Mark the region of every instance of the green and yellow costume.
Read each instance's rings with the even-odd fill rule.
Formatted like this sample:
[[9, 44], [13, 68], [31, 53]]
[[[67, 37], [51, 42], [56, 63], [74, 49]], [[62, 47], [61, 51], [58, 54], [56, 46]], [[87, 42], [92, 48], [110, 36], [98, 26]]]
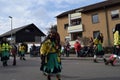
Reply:
[[114, 37], [113, 35], [114, 40], [114, 44], [113, 53], [109, 58], [109, 60], [104, 64], [108, 65], [110, 63], [113, 67], [116, 62], [116, 60], [117, 56], [120, 60], [120, 24], [116, 24], [115, 29], [115, 31], [113, 33]]
[[44, 56], [44, 58], [42, 58], [42, 66], [41, 64], [42, 68], [41, 70], [46, 73], [49, 74], [59, 74], [61, 71], [61, 65], [60, 54], [58, 49], [56, 49], [56, 44], [49, 39], [47, 40], [46, 41], [42, 43], [40, 50], [40, 53], [41, 57]]
[[23, 56], [24, 56], [25, 52], [25, 47], [26, 46], [22, 45], [19, 47], [20, 55]]
[[25, 45], [24, 47], [23, 42], [19, 47], [20, 60], [26, 60], [25, 57]]
[[7, 66], [7, 62], [9, 59], [10, 55], [10, 51], [11, 47], [8, 42], [3, 42], [2, 44], [1, 42], [0, 48], [1, 60], [3, 62], [3, 66]]
[[98, 38], [98, 37], [94, 39], [94, 44], [96, 49], [95, 50], [95, 54], [98, 55], [104, 55], [102, 44], [102, 40], [101, 39], [103, 38]]
[[116, 47], [119, 46], [120, 47], [120, 24], [118, 24], [115, 29], [115, 31], [113, 35], [114, 35], [114, 49], [113, 54], [117, 55], [114, 57], [120, 56], [120, 48], [118, 48]]

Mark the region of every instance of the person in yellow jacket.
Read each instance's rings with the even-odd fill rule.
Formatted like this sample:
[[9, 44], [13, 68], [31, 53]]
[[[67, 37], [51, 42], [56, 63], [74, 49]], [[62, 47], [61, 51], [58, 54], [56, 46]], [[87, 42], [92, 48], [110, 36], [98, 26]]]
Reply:
[[51, 76], [52, 74], [56, 75], [57, 80], [60, 80], [60, 77], [61, 67], [62, 69], [61, 65], [60, 52], [59, 54], [60, 50], [60, 39], [59, 34], [55, 31], [51, 31], [44, 42], [42, 44], [40, 49], [41, 61], [42, 59], [41, 69], [39, 70], [43, 71], [43, 73], [47, 75], [47, 80], [51, 80]]
[[102, 44], [103, 42], [103, 37], [102, 33], [97, 34], [99, 35], [94, 39], [94, 46], [95, 50], [94, 57], [94, 61], [95, 63], [98, 62], [97, 59], [98, 56], [101, 56], [103, 59], [105, 63], [106, 61], [106, 59], [104, 55], [104, 52]]
[[9, 59], [10, 55], [10, 51], [11, 47], [9, 43], [5, 37], [4, 37], [1, 42], [0, 47], [1, 45], [1, 61], [3, 62], [3, 66], [7, 66], [8, 65], [7, 62]]
[[25, 57], [25, 47], [23, 43], [21, 44], [20, 44], [19, 48], [20, 56], [20, 60], [26, 60]]
[[115, 62], [115, 61], [117, 57], [120, 59], [120, 24], [116, 24], [115, 29], [114, 33], [113, 31], [114, 44], [113, 54], [110, 56], [112, 58], [108, 58], [110, 59], [104, 64], [108, 65], [110, 62], [113, 67]]

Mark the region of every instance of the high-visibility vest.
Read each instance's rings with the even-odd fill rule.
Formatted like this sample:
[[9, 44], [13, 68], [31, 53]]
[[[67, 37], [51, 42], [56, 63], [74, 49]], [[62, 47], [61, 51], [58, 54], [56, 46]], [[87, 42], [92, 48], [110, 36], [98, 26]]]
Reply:
[[8, 43], [3, 43], [1, 46], [1, 51], [9, 51], [10, 47]]
[[21, 52], [25, 51], [25, 47], [24, 46], [20, 46], [19, 51]]

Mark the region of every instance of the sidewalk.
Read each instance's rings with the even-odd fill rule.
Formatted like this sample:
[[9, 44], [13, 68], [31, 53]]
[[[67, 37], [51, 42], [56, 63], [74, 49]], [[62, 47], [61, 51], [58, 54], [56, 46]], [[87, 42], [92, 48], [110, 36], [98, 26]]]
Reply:
[[[67, 58], [65, 54], [64, 56], [62, 55], [61, 54], [61, 59], [64, 60], [93, 60], [93, 57], [76, 57], [76, 54], [70, 54], [69, 58], [68, 56]], [[25, 57], [29, 59], [30, 58], [37, 58], [35, 57], [30, 57], [30, 55], [28, 54], [24, 55], [27, 56]], [[110, 58], [108, 57], [112, 54], [105, 54], [105, 57], [108, 58]], [[99, 57], [98, 57], [97, 59], [103, 59]], [[39, 56], [38, 58], [40, 58]]]
[[[68, 57], [64, 56], [66, 55], [60, 57], [62, 58], [60, 59], [65, 60], [93, 60], [93, 57], [76, 57], [76, 55], [74, 54], [70, 54], [70, 56]], [[105, 54], [105, 57], [107, 58], [112, 54]], [[100, 58], [98, 57], [98, 59], [102, 59]]]

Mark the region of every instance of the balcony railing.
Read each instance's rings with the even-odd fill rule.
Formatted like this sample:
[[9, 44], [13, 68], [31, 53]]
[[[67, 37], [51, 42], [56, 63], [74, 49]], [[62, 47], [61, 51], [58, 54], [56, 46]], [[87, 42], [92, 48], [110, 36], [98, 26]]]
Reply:
[[68, 27], [68, 33], [76, 32], [83, 31], [83, 25], [81, 24], [79, 25], [77, 25]]

